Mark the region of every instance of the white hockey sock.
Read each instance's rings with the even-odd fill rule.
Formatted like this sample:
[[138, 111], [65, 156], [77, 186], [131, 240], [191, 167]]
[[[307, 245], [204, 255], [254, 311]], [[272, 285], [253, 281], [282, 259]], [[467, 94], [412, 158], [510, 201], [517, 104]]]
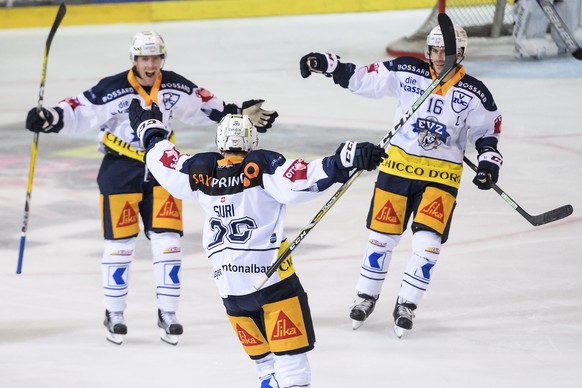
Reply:
[[257, 371], [260, 379], [267, 375], [275, 373], [275, 367], [274, 365], [275, 361], [274, 356], [271, 352], [268, 355], [260, 359], [254, 360], [256, 365]]
[[299, 353], [301, 354], [287, 355], [275, 355], [275, 375], [280, 388], [298, 387], [305, 388], [310, 387], [311, 377], [311, 372], [309, 362], [307, 357], [307, 353]]
[[389, 264], [391, 260], [392, 251], [397, 245], [401, 237], [400, 235], [391, 235], [383, 234], [371, 231], [369, 236], [365, 254], [363, 260], [360, 270], [360, 275], [356, 287], [357, 292], [376, 297], [380, 295], [381, 289], [384, 281], [387, 275]]
[[407, 265], [403, 278], [398, 296], [417, 305], [419, 304], [429, 284], [434, 265], [436, 264], [440, 252], [441, 242], [441, 236], [433, 232], [425, 231], [419, 231], [413, 234], [412, 243], [413, 253]]
[[180, 278], [180, 273], [182, 257], [181, 243], [179, 234], [175, 233], [157, 233], [149, 232], [153, 257], [154, 273], [158, 308], [163, 311], [167, 311], [176, 312], [178, 308], [181, 287]]
[[104, 294], [104, 301], [107, 310], [116, 312], [125, 310], [128, 290], [129, 274], [130, 265], [134, 256], [136, 238], [118, 240], [105, 240], [105, 246], [101, 262], [102, 276], [102, 283]]

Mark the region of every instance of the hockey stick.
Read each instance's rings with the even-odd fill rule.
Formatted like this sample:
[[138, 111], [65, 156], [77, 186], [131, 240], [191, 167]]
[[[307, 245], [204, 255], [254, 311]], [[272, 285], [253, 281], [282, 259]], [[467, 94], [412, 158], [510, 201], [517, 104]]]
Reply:
[[[500, 188], [497, 184], [493, 183], [491, 187], [513, 208], [530, 223], [534, 226], [538, 226], [562, 219], [567, 217], [573, 213], [573, 208], [570, 204], [533, 216], [528, 213], [511, 198], [505, 191]], [[465, 156], [464, 161], [472, 170], [477, 171], [477, 166]]]
[[[445, 45], [445, 63], [442, 71], [409, 109], [399, 121], [383, 138], [378, 145], [384, 148], [386, 148], [392, 138], [402, 127], [439, 85], [443, 80], [456, 66], [456, 36], [452, 22], [446, 14], [442, 13], [438, 15], [438, 20], [442, 32]], [[258, 291], [278, 269], [294, 250], [340, 198], [360, 175], [362, 174], [363, 170], [356, 170], [350, 176], [320, 210], [307, 227], [303, 229], [266, 272], [259, 279], [253, 287]]]
[[[33, 181], [38, 145], [39, 137], [39, 133], [35, 131], [33, 138], [31, 150], [31, 155], [25, 204], [23, 223], [21, 233], [19, 249], [19, 253], [16, 272], [19, 275], [22, 271], [23, 257], [27, 232], [30, 206]], [[65, 3], [61, 3], [50, 31], [45, 44], [42, 68], [38, 101], [37, 110], [42, 117], [42, 111], [44, 96], [44, 92], [46, 77], [47, 63], [50, 46], [58, 28], [66, 13], [66, 7]]]
[[562, 19], [557, 12], [554, 6], [550, 1], [546, 0], [537, 0], [537, 2], [549, 20], [551, 24], [556, 30], [564, 42], [566, 46], [568, 51], [578, 60], [582, 60], [582, 49], [573, 36]]

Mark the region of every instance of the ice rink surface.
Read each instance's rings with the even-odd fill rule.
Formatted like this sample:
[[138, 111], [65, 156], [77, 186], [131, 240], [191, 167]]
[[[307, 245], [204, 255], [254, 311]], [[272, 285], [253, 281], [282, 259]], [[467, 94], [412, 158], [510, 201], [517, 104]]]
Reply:
[[[358, 331], [353, 332], [348, 314], [367, 236], [364, 223], [375, 174], [364, 173], [294, 252], [295, 267], [309, 295], [317, 336], [316, 349], [309, 354], [315, 388], [395, 387], [470, 388], [582, 388], [582, 278], [580, 274], [582, 221], [582, 133], [580, 115], [582, 104], [582, 63], [568, 56], [536, 62], [517, 62], [505, 46], [494, 56], [471, 59], [470, 41], [465, 69], [486, 83], [504, 115], [504, 133], [499, 147], [505, 159], [499, 185], [533, 215], [569, 203], [576, 209], [568, 219], [534, 228], [493, 191], [484, 192], [471, 185], [472, 173], [467, 169], [461, 188], [449, 242], [444, 246], [429, 289], [417, 311], [414, 330], [400, 341], [393, 334], [391, 312], [411, 246], [408, 233], [396, 251], [376, 311]], [[258, 387], [255, 368], [242, 350], [225, 315], [201, 243], [201, 213], [195, 203], [185, 203], [185, 229], [180, 318], [186, 330], [176, 348], [159, 341], [149, 245], [141, 234], [132, 270], [126, 319], [130, 330], [122, 347], [105, 341], [100, 268], [102, 244], [96, 176], [100, 161], [94, 131], [77, 138], [41, 134], [35, 173], [23, 273], [15, 275], [26, 190], [32, 134], [24, 129], [25, 113], [37, 103], [43, 49], [48, 29], [0, 30], [2, 102], [0, 106], [0, 259], [0, 388], [135, 387]], [[364, 64], [387, 59], [383, 51], [388, 42], [414, 31], [427, 16], [428, 10], [182, 22], [139, 25], [60, 27], [50, 52], [45, 97], [47, 107], [90, 87], [101, 78], [129, 68], [127, 49], [131, 36], [139, 30], [155, 29], [165, 37], [169, 53], [165, 68], [179, 72], [228, 102], [264, 97], [266, 108], [276, 108], [281, 115], [274, 128], [260, 138], [260, 146], [309, 160], [332, 152], [344, 139], [378, 141], [392, 125], [395, 100], [369, 100], [349, 94], [324, 77], [300, 78], [298, 59], [309, 51], [334, 51], [345, 61]], [[316, 202], [288, 207], [287, 236], [293, 239], [309, 222], [333, 192]], [[177, 143], [185, 151], [213, 150], [214, 127], [195, 130], [179, 128]]]

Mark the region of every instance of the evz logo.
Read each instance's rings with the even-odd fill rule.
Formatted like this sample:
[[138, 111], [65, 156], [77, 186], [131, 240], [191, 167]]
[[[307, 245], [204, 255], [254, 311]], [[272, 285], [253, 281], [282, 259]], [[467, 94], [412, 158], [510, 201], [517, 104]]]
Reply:
[[413, 131], [418, 133], [418, 141], [420, 146], [427, 151], [437, 148], [440, 144], [445, 143], [449, 135], [446, 130], [446, 126], [438, 121], [435, 117], [429, 117], [425, 118], [419, 118], [413, 125]]
[[163, 99], [163, 103], [166, 110], [171, 110], [173, 106], [177, 103], [180, 97], [180, 95], [170, 92], [165, 92], [167, 93], [163, 93], [162, 97]]
[[454, 89], [451, 104], [452, 108], [454, 112], [459, 113], [468, 108], [469, 104], [473, 97], [460, 91]]

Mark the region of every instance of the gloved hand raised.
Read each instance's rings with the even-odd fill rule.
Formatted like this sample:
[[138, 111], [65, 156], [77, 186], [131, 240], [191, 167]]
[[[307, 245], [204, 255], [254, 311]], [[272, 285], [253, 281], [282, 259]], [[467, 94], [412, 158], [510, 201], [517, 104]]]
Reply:
[[493, 184], [498, 181], [500, 167], [502, 166], [503, 158], [496, 148], [491, 146], [484, 146], [478, 150], [479, 154], [478, 159], [478, 165], [476, 175], [472, 182], [480, 189], [485, 190], [489, 190]]
[[58, 107], [53, 108], [42, 108], [39, 112], [36, 108], [32, 108], [28, 113], [26, 120], [26, 128], [32, 132], [57, 133], [63, 128], [62, 109]]
[[270, 111], [262, 109], [261, 107], [264, 102], [261, 98], [257, 100], [249, 100], [242, 103], [241, 112], [243, 115], [247, 115], [256, 128], [259, 133], [264, 133], [271, 127], [278, 115], [277, 111]]
[[331, 77], [331, 73], [336, 69], [339, 62], [338, 59], [341, 58], [332, 53], [318, 53], [312, 52], [302, 57], [300, 61], [300, 72], [302, 77], [306, 78], [310, 76], [312, 72], [319, 73], [323, 74], [328, 77]]
[[170, 132], [162, 122], [163, 116], [157, 104], [153, 103], [150, 110], [142, 109], [139, 99], [133, 99], [129, 108], [129, 118], [131, 127], [134, 131], [139, 139], [141, 145], [144, 149], [148, 148], [150, 142], [156, 137], [160, 137], [166, 140], [169, 136]]
[[377, 168], [383, 159], [387, 157], [385, 150], [381, 147], [368, 142], [356, 142], [348, 141], [341, 144], [337, 150], [335, 156], [335, 161], [337, 166], [344, 169], [349, 169], [353, 168], [371, 171]]

